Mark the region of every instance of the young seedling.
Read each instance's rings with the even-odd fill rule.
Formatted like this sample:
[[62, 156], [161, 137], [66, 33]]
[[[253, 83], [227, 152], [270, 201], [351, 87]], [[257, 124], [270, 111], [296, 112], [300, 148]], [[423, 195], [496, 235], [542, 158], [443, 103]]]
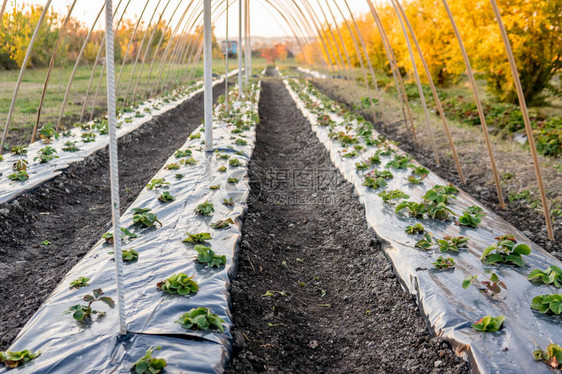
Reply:
[[424, 178], [423, 177], [417, 178], [413, 175], [409, 175], [405, 180], [412, 184], [417, 185], [421, 184]]
[[436, 261], [432, 263], [436, 268], [443, 270], [447, 270], [451, 269], [455, 267], [455, 262], [453, 258], [449, 257], [445, 258], [441, 256], [439, 256], [436, 260]]
[[220, 189], [220, 184], [218, 185], [213, 185], [209, 187], [211, 190], [216, 190]]
[[463, 237], [462, 236], [456, 237], [445, 236], [443, 239], [437, 239], [441, 252], [453, 251], [458, 253], [461, 248], [466, 248], [469, 238]]
[[187, 157], [192, 155], [192, 151], [188, 149], [184, 150], [177, 150], [174, 154], [175, 157], [178, 158], [182, 158]]
[[554, 265], [550, 265], [547, 269], [543, 271], [538, 269], [531, 271], [528, 277], [529, 281], [541, 282], [545, 284], [551, 284], [558, 288], [562, 288], [562, 269]]
[[240, 160], [236, 158], [234, 158], [229, 160], [229, 165], [233, 167], [236, 167], [241, 166]]
[[148, 190], [152, 190], [163, 187], [170, 184], [169, 182], [166, 182], [164, 178], [159, 178], [157, 179], [152, 179], [146, 186], [146, 187]]
[[80, 277], [70, 282], [70, 289], [75, 289], [87, 286], [89, 281], [90, 281], [90, 278], [84, 277]]
[[411, 201], [403, 201], [396, 207], [395, 212], [399, 212], [404, 209], [408, 209], [408, 214], [409, 212], [410, 217], [417, 218], [423, 218], [425, 213], [427, 213], [427, 207], [423, 203], [419, 203]]
[[247, 141], [243, 139], [239, 138], [237, 140], [236, 138], [235, 144], [241, 146], [245, 146], [247, 145]]
[[138, 260], [138, 253], [136, 250], [132, 249], [124, 249], [126, 250], [122, 250], [122, 257], [123, 261], [128, 262], [132, 262]]
[[222, 166], [218, 168], [218, 172], [226, 172], [227, 170], [226, 166]]
[[49, 146], [46, 146], [38, 151], [38, 156], [34, 157], [34, 161], [39, 160], [40, 163], [46, 163], [56, 158], [58, 158], [59, 157], [53, 154], [57, 152], [53, 147]]
[[3, 364], [9, 369], [15, 368], [28, 362], [32, 360], [41, 355], [40, 350], [35, 353], [27, 349], [22, 351], [0, 351], [0, 364]]
[[335, 122], [327, 115], [322, 115], [317, 117], [317, 122], [318, 126], [334, 126], [335, 124]]
[[424, 178], [429, 174], [429, 170], [423, 166], [409, 165], [409, 166], [412, 170], [412, 174], [417, 175], [423, 178]]
[[68, 152], [77, 152], [81, 150], [76, 145], [77, 142], [75, 141], [68, 141], [64, 143], [64, 147], [62, 149], [63, 151]]
[[506, 290], [507, 290], [507, 287], [504, 282], [500, 280], [496, 273], [491, 273], [489, 280], [483, 281], [481, 281], [481, 284], [486, 288], [482, 289], [482, 292], [490, 292], [493, 294], [498, 294], [500, 293], [502, 288]]
[[183, 242], [192, 243], [192, 244], [203, 243], [208, 240], [209, 240], [213, 239], [210, 233], [200, 233], [194, 234], [186, 233], [188, 237], [184, 239]]
[[418, 241], [415, 245], [415, 247], [426, 250], [430, 249], [433, 245], [433, 236], [430, 232], [426, 232], [421, 240]]
[[435, 204], [443, 203], [448, 205], [450, 199], [455, 199], [458, 192], [458, 189], [451, 185], [447, 186], [435, 185], [432, 189], [428, 190], [423, 197], [424, 201]]
[[162, 372], [167, 365], [166, 360], [162, 358], [157, 358], [151, 357], [154, 349], [160, 350], [162, 348], [159, 346], [157, 347], [150, 347], [147, 351], [144, 356], [134, 363], [130, 370], [136, 374], [158, 374]]
[[529, 255], [531, 251], [530, 247], [524, 244], [520, 244], [516, 245], [516, 239], [512, 236], [504, 236], [496, 238], [499, 241], [495, 244], [486, 248], [483, 252], [481, 257], [481, 261], [487, 264], [493, 265], [499, 263], [508, 263], [523, 267], [525, 264], [522, 258], [522, 255]]
[[463, 211], [463, 215], [459, 219], [459, 224], [466, 227], [475, 228], [481, 223], [482, 217], [484, 217], [483, 209], [477, 206], [470, 206]]
[[408, 155], [395, 155], [394, 159], [391, 161], [387, 163], [386, 168], [401, 169], [406, 169], [408, 166], [408, 164], [411, 159]]
[[24, 159], [16, 161], [12, 165], [12, 170], [17, 171], [26, 171], [28, 166], [28, 161]]
[[186, 295], [197, 292], [199, 287], [197, 283], [193, 280], [194, 276], [189, 277], [189, 276], [183, 273], [174, 274], [170, 277], [164, 281], [158, 282], [156, 287], [167, 293], [173, 294]]
[[357, 170], [365, 170], [369, 168], [370, 166], [370, 164], [366, 162], [362, 161], [360, 162], [355, 163], [355, 166]]
[[160, 201], [165, 203], [170, 202], [175, 200], [175, 197], [168, 192], [169, 191], [164, 191], [158, 198]]
[[502, 326], [506, 316], [501, 315], [494, 317], [488, 315], [475, 322], [471, 327], [478, 331], [485, 332], [497, 332]]
[[386, 187], [388, 185], [386, 181], [381, 177], [375, 178], [373, 178], [369, 176], [365, 176], [364, 183], [363, 181], [363, 186], [366, 186], [373, 189], [377, 189]]
[[229, 197], [228, 199], [226, 198], [223, 199], [223, 204], [227, 206], [234, 206], [235, 203], [233, 199]]
[[207, 201], [205, 201], [205, 202], [198, 205], [195, 210], [196, 214], [200, 215], [207, 216], [211, 215], [215, 210], [214, 208], [214, 204]]
[[[122, 241], [124, 241], [126, 236], [127, 237], [132, 238], [132, 239], [137, 238], [137, 235], [131, 232], [126, 228], [125, 227], [121, 227], [121, 231], [123, 235], [121, 238]], [[113, 244], [113, 233], [109, 232], [102, 235], [102, 239], [104, 239], [107, 244]]]
[[199, 132], [191, 134], [190, 134], [189, 138], [190, 140], [199, 139], [201, 138], [201, 133]]
[[358, 152], [354, 150], [350, 152], [346, 152], [348, 151], [344, 149], [342, 152], [342, 157], [349, 158], [353, 158], [359, 156], [359, 154]]
[[219, 267], [226, 264], [226, 256], [224, 255], [220, 256], [215, 254], [213, 250], [209, 247], [205, 247], [204, 245], [195, 245], [194, 249], [198, 254], [197, 259], [200, 263], [205, 264], [210, 267]]
[[377, 151], [374, 155], [369, 158], [369, 163], [372, 165], [377, 165], [381, 164], [380, 153]]
[[425, 231], [425, 229], [422, 224], [418, 223], [415, 224], [411, 226], [407, 226], [405, 230], [406, 233], [409, 234], [413, 235], [414, 234], [423, 234]]
[[170, 170], [176, 170], [180, 169], [180, 165], [177, 163], [170, 163], [165, 166], [165, 169]]
[[397, 199], [408, 199], [410, 196], [399, 190], [391, 190], [389, 191], [383, 191], [377, 194], [380, 198], [381, 197], [384, 203], [392, 203], [391, 199], [392, 200]]
[[20, 146], [15, 146], [11, 148], [11, 150], [12, 154], [19, 155], [26, 155], [28, 150], [26, 149], [28, 148], [27, 145], [18, 145]]
[[562, 312], [562, 294], [547, 294], [543, 295], [540, 295], [533, 298], [530, 308], [536, 310], [542, 314], [552, 313], [550, 314], [560, 315]]
[[221, 324], [225, 321], [217, 315], [211, 312], [209, 308], [201, 307], [197, 308], [194, 308], [184, 314], [176, 321], [186, 329], [212, 330], [213, 329], [219, 330], [220, 332], [224, 332], [224, 328]]
[[82, 141], [85, 143], [94, 142], [97, 135], [95, 133], [91, 132], [86, 132], [81, 135]]
[[13, 181], [18, 181], [23, 182], [28, 179], [29, 179], [29, 176], [27, 172], [22, 170], [23, 171], [18, 171], [14, 173], [8, 175], [8, 179], [12, 180]]
[[184, 175], [180, 173], [176, 173], [178, 174], [175, 174], [175, 178], [179, 180], [183, 179]]
[[114, 307], [114, 301], [109, 297], [103, 296], [104, 292], [100, 289], [93, 290], [91, 295], [87, 293], [83, 298], [84, 302], [85, 300], [89, 304], [85, 305], [78, 304], [70, 307], [65, 313], [67, 314], [71, 314], [75, 320], [79, 322], [83, 322], [91, 319], [91, 316], [97, 314], [98, 318], [103, 316], [107, 313], [99, 311], [93, 309], [92, 304], [99, 301], [104, 303], [108, 306], [113, 309]]
[[197, 160], [191, 156], [180, 160], [180, 164], [185, 165], [193, 165], [197, 164]]
[[150, 212], [151, 208], [133, 208], [132, 211], [134, 213], [133, 218], [133, 224], [140, 225], [144, 226], [148, 228], [153, 227], [157, 223], [162, 226], [162, 224], [157, 218], [156, 214]]
[[43, 126], [40, 131], [40, 137], [43, 141], [46, 144], [50, 143], [53, 138], [58, 139], [60, 135], [56, 132], [52, 123], [48, 123]]
[[230, 227], [230, 224], [232, 224], [235, 222], [231, 219], [233, 218], [229, 218], [225, 220], [220, 220], [210, 224], [210, 227], [217, 230], [224, 229]]
[[225, 160], [230, 158], [230, 155], [225, 153], [218, 153], [216, 157], [217, 159], [221, 159]]
[[233, 177], [229, 177], [228, 179], [227, 177], [227, 182], [231, 184], [235, 184], [239, 182], [239, 180], [238, 179]]
[[546, 364], [555, 369], [562, 369], [562, 347], [556, 344], [552, 343], [546, 347], [546, 352], [541, 349], [538, 349], [533, 352], [534, 359], [538, 361], [542, 361]]

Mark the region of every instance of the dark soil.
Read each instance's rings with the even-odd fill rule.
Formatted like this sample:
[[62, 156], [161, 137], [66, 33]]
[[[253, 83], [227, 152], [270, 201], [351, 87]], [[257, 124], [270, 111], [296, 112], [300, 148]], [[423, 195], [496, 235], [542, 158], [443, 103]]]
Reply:
[[351, 184], [346, 182], [332, 163], [327, 152], [293, 102], [279, 78], [263, 80], [259, 106], [260, 116], [255, 153], [250, 164], [251, 192], [247, 217], [244, 224], [237, 279], [233, 281], [231, 291], [234, 321], [234, 354], [226, 373], [274, 372], [278, 373], [468, 373], [468, 364], [454, 354], [447, 343], [429, 333], [414, 297], [402, 290], [375, 234], [366, 223], [364, 208], [359, 202]]
[[[374, 124], [375, 129], [392, 140], [399, 142], [400, 148], [411, 155], [422, 164], [430, 169], [444, 179], [458, 186], [481, 202], [522, 232], [532, 240], [562, 260], [562, 249], [558, 245], [562, 240], [562, 225], [557, 222], [553, 222], [555, 241], [549, 240], [541, 207], [534, 209], [527, 204], [524, 200], [516, 201], [507, 204], [507, 209], [503, 210], [499, 205], [495, 185], [490, 185], [490, 175], [483, 172], [479, 173], [473, 173], [467, 180], [467, 185], [462, 185], [457, 172], [452, 157], [441, 157], [441, 165], [437, 166], [428, 144], [424, 147], [415, 146], [410, 135], [398, 130], [405, 125], [400, 121], [383, 128], [381, 121]], [[335, 87], [316, 79], [311, 81], [322, 93], [350, 108], [352, 104], [350, 98], [343, 94]], [[463, 163], [478, 165], [487, 154], [477, 153], [463, 155]], [[369, 122], [374, 123], [372, 113], [363, 110], [361, 113]], [[511, 158], [508, 154], [502, 155], [500, 150], [495, 149], [496, 159], [503, 157]], [[526, 182], [521, 182], [526, 187], [533, 186], [537, 183], [533, 180]], [[507, 192], [505, 187], [502, 191], [507, 202]], [[516, 160], [512, 158], [513, 168], [517, 168]], [[548, 178], [548, 175], [542, 175]]]
[[[19, 197], [12, 202], [0, 205], [0, 301], [0, 350], [7, 348], [20, 330], [64, 276], [100, 238], [111, 226], [109, 175], [109, 156], [106, 148], [82, 161], [72, 164], [65, 172], [34, 190]], [[121, 209], [125, 211], [149, 180], [162, 166], [167, 158], [184, 143], [189, 133], [200, 124], [203, 116], [203, 95], [198, 93], [194, 98], [159, 116], [119, 140], [119, 158]], [[215, 100], [222, 92], [223, 85], [217, 85], [214, 91]], [[41, 245], [47, 239], [51, 245]]]

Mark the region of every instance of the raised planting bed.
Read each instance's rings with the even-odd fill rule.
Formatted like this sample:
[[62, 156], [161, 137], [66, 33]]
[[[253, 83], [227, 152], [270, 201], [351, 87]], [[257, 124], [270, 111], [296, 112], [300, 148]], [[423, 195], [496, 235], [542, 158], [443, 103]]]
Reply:
[[[301, 111], [309, 120], [318, 138], [328, 148], [332, 160], [347, 180], [354, 184], [357, 194], [365, 207], [367, 220], [384, 244], [384, 249], [405, 289], [417, 296], [419, 304], [432, 330], [451, 342], [457, 353], [468, 358], [474, 370], [485, 373], [500, 372], [549, 372], [550, 368], [541, 361], [548, 361], [548, 353], [534, 355], [535, 350], [544, 349], [551, 344], [560, 344], [562, 335], [561, 308], [557, 300], [562, 297], [559, 286], [554, 280], [561, 263], [505, 221], [462, 191], [452, 186], [413, 160], [393, 143], [382, 137], [361, 117], [344, 109], [302, 81], [292, 80], [285, 83]], [[542, 271], [550, 269], [547, 276], [534, 269]], [[550, 298], [541, 295], [556, 295]]]
[[235, 102], [235, 91], [231, 90], [231, 109], [227, 115], [220, 104], [215, 110], [214, 141], [215, 152], [208, 153], [204, 151], [202, 126], [195, 130], [184, 145], [171, 156], [122, 217], [123, 235], [118, 239], [123, 241], [124, 259], [125, 307], [128, 333], [124, 336], [118, 336], [118, 315], [111, 301], [116, 298], [114, 262], [110, 242], [116, 238], [106, 234], [68, 274], [22, 330], [8, 351], [29, 351], [42, 354], [22, 366], [17, 372], [30, 373], [59, 371], [80, 373], [127, 372], [152, 347], [161, 346], [161, 350], [153, 350], [152, 357], [165, 359], [169, 372], [217, 372], [224, 368], [230, 354], [231, 344], [228, 288], [236, 267], [235, 261], [242, 217], [245, 211], [248, 193], [247, 164], [253, 152], [259, 85], [254, 85], [246, 93], [245, 102]]
[[[38, 131], [39, 140], [27, 146], [16, 146], [12, 148], [12, 154], [0, 155], [0, 204], [9, 201], [58, 175], [72, 163], [83, 160], [90, 155], [107, 146], [109, 141], [107, 119], [99, 118], [59, 134], [55, 132], [54, 126], [48, 124]], [[202, 91], [202, 81], [182, 90], [177, 90], [168, 96], [149, 100], [130, 110], [119, 115], [117, 135], [120, 137], [135, 130], [155, 117], [174, 108]], [[215, 81], [213, 86], [225, 80], [222, 78]], [[229, 77], [235, 75], [237, 71], [229, 72]]]

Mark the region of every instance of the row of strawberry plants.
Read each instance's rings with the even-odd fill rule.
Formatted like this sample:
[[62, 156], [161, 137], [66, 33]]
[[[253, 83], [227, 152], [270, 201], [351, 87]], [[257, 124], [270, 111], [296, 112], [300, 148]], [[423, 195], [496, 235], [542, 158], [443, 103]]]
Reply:
[[[154, 284], [141, 285], [127, 292], [145, 294], [152, 286], [164, 295], [146, 305], [134, 298], [127, 298], [127, 310], [139, 310], [160, 303], [194, 306], [174, 317], [174, 322], [190, 335], [223, 343], [224, 339], [209, 338], [209, 334], [225, 334], [225, 318], [228, 314], [228, 301], [221, 299], [226, 292], [224, 283], [219, 290], [216, 285], [206, 290], [205, 284], [212, 284], [208, 280], [219, 279], [232, 273], [232, 256], [240, 233], [227, 228], [239, 227], [238, 218], [243, 212], [248, 189], [246, 181], [241, 185], [248, 159], [253, 147], [254, 128], [258, 121], [257, 104], [259, 86], [254, 85], [246, 91], [244, 102], [237, 102], [237, 89], [230, 90], [231, 106], [227, 112], [221, 103], [214, 110], [217, 150], [211, 155], [205, 153], [202, 127], [191, 134], [185, 146], [175, 152], [164, 167], [148, 184], [137, 200], [143, 203], [133, 207], [122, 217], [128, 224], [123, 226], [118, 239], [110, 232], [104, 234], [100, 242], [83, 262], [90, 265], [77, 266], [69, 275], [63, 298], [67, 306], [65, 313], [71, 315], [81, 330], [95, 330], [95, 325], [104, 324], [109, 317], [115, 323], [115, 313], [107, 314], [114, 306], [114, 300], [108, 294], [114, 293], [114, 285], [105, 275], [112, 274], [92, 266], [92, 257], [110, 264], [113, 254], [110, 250], [114, 240], [120, 240], [123, 246], [122, 257], [125, 264], [125, 280], [136, 273], [145, 282], [150, 283], [144, 269], [184, 268], [192, 271], [175, 271], [158, 279]], [[155, 347], [150, 347], [146, 353], [131, 369], [138, 373], [159, 373], [167, 364], [165, 360], [151, 357]], [[9, 367], [16, 367], [37, 357], [40, 353], [29, 350], [0, 352], [0, 362]], [[190, 229], [167, 246], [172, 247], [179, 245], [194, 255], [192, 264], [191, 257], [174, 253], [167, 259], [168, 251], [162, 251], [159, 247], [158, 237], [176, 237], [185, 220]], [[18, 346], [26, 341], [38, 344], [30, 335], [37, 335], [37, 331], [32, 328], [19, 336], [13, 346]], [[204, 295], [218, 292], [219, 302], [203, 305], [187, 301], [201, 293], [200, 300], [213, 300], [214, 295]], [[60, 326], [60, 330], [51, 332], [44, 323], [36, 329], [64, 335], [69, 326]], [[79, 298], [84, 302], [76, 304], [67, 300], [88, 289], [93, 289]], [[166, 325], [161, 334], [179, 334], [173, 327]], [[135, 331], [139, 323], [133, 317], [128, 330]], [[141, 328], [147, 328], [147, 320], [141, 320]], [[55, 348], [47, 344], [45, 348], [53, 353]], [[173, 301], [164, 294], [177, 296]], [[111, 333], [105, 325], [103, 334]], [[157, 326], [168, 322], [157, 320]], [[41, 319], [41, 311], [33, 318]], [[192, 214], [185, 210], [190, 205]], [[199, 203], [189, 203], [195, 198]], [[159, 274], [165, 271], [151, 270]], [[111, 289], [105, 293], [102, 287]], [[160, 317], [155, 309], [154, 316]], [[171, 260], [175, 264], [165, 264]]]
[[[459, 266], [451, 254], [456, 257], [460, 252], [477, 253], [486, 271], [479, 275], [469, 274], [463, 281], [462, 287], [467, 289], [472, 283], [483, 296], [490, 298], [492, 305], [496, 303], [500, 292], [508, 288], [496, 273], [507, 273], [511, 267], [526, 267], [523, 257], [531, 254], [530, 245], [518, 242], [515, 235], [504, 233], [497, 235], [496, 242], [481, 248], [483, 236], [479, 229], [487, 214], [479, 205], [467, 205], [465, 200], [459, 206], [453, 203], [459, 193], [458, 189], [450, 185], [435, 184], [437, 177], [428, 182], [429, 170], [420, 165], [398, 149], [397, 144], [386, 139], [375, 132], [371, 124], [355, 113], [350, 112], [320, 93], [312, 85], [291, 79], [288, 84], [302, 102], [302, 108], [310, 114], [309, 118], [317, 125], [316, 129], [318, 136], [333, 144], [334, 153], [341, 161], [340, 169], [358, 184], [363, 186], [365, 199], [373, 199], [372, 191], [381, 199], [384, 212], [395, 212], [398, 222], [408, 221], [409, 225], [403, 228], [408, 235], [417, 235], [414, 246], [420, 250], [430, 253], [433, 248], [438, 248], [440, 254], [445, 253], [448, 257], [441, 256], [427, 261], [435, 267], [434, 276], [438, 277], [438, 271], [452, 271]], [[562, 286], [562, 271], [553, 257], [541, 258], [552, 263], [547, 267], [530, 271], [527, 275], [528, 280], [558, 288]], [[530, 297], [528, 304], [531, 309], [546, 315], [560, 315], [562, 311], [562, 294], [549, 293]], [[506, 317], [502, 315], [486, 315], [470, 325], [474, 329], [484, 332], [498, 331], [502, 327]], [[551, 341], [546, 353], [535, 352], [535, 357], [547, 358], [558, 357], [551, 352], [559, 352], [560, 346]], [[438, 237], [427, 230], [421, 222], [426, 222], [445, 235]], [[467, 256], [468, 264], [461, 264], [463, 269], [474, 269], [473, 260]], [[410, 194], [421, 196], [421, 201], [410, 200]], [[449, 235], [446, 233], [461, 231], [468, 233], [463, 235]], [[355, 173], [344, 170], [354, 164]], [[520, 274], [517, 270], [508, 276], [516, 277]], [[403, 186], [395, 189], [389, 188], [391, 181], [394, 186]], [[471, 238], [471, 230], [476, 238]], [[518, 295], [523, 299], [527, 295]], [[484, 281], [477, 278], [484, 277]]]

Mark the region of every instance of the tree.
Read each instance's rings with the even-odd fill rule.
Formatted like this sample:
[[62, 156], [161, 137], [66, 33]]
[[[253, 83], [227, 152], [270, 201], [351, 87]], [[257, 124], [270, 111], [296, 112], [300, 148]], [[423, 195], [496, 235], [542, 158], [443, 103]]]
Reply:
[[265, 58], [268, 63], [274, 65], [276, 60], [286, 61], [287, 55], [287, 48], [286, 44], [277, 43], [270, 48], [263, 48], [261, 52], [261, 56]]

